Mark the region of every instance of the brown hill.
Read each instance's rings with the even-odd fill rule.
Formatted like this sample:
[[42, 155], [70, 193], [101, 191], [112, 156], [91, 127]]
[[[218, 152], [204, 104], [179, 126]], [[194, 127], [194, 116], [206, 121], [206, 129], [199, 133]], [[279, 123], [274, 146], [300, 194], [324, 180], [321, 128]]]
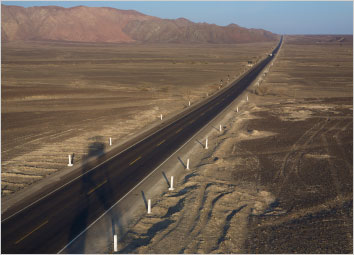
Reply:
[[159, 43], [163, 42], [184, 43], [232, 43], [266, 41], [275, 40], [278, 36], [268, 31], [258, 29], [248, 29], [240, 27], [234, 24], [225, 27], [204, 23], [195, 23], [183, 18], [174, 20], [162, 19], [142, 14], [138, 12], [130, 10], [120, 10], [112, 8], [102, 7], [88, 7], [82, 6], [67, 8], [52, 6], [26, 8], [17, 6], [2, 5], [2, 20], [1, 29], [2, 41], [27, 41], [32, 40], [39, 41], [46, 40], [65, 41], [88, 42], [117, 42], [121, 43], [140, 42], [148, 42]]

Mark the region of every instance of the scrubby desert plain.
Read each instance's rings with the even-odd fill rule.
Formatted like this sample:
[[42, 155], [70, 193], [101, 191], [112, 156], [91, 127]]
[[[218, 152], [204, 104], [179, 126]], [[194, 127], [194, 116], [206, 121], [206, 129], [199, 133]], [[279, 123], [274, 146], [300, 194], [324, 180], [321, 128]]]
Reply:
[[353, 72], [352, 37], [318, 36], [285, 36], [284, 43], [268, 74], [262, 78], [260, 88], [248, 88], [249, 102], [241, 101], [238, 114], [233, 108], [224, 118], [223, 133], [214, 132], [209, 137], [211, 146], [208, 151], [201, 148], [197, 153], [201, 158], [177, 183], [174, 192], [167, 191], [154, 200], [152, 214], [136, 218], [134, 224], [119, 244], [120, 253], [343, 253], [353, 253], [353, 111]]
[[218, 90], [221, 78], [225, 86], [229, 75], [231, 80], [245, 70], [249, 61], [255, 62], [266, 56], [277, 45], [276, 41], [272, 42], [228, 45], [195, 45], [117, 44], [38, 42], [10, 42], [2, 44], [2, 149], [2, 179], [1, 188], [3, 201], [10, 199], [10, 195], [67, 167], [68, 155], [74, 153], [75, 165], [88, 156], [109, 148], [109, 137], [112, 137], [113, 145], [150, 125], [159, 123], [160, 113], [165, 118], [187, 107], [189, 99], [193, 104]]
[[[153, 214], [136, 218], [134, 224], [119, 244], [120, 253], [352, 253], [352, 227], [353, 111], [353, 56], [352, 37], [302, 36], [285, 36], [283, 45], [269, 73], [263, 77], [259, 89], [249, 88], [249, 102], [241, 103], [239, 114], [231, 110], [226, 114], [222, 133], [215, 132], [210, 137], [210, 149], [200, 154], [200, 161], [193, 163], [192, 169], [179, 179], [173, 192], [165, 192], [153, 201]], [[86, 155], [94, 142], [102, 139], [108, 146], [108, 137], [121, 138], [157, 120], [159, 113], [172, 114], [186, 106], [190, 96], [192, 102], [202, 99], [206, 94], [217, 90], [220, 79], [239, 74], [250, 60], [255, 60], [276, 46], [272, 43], [228, 45], [160, 46], [119, 45], [35, 44], [3, 44], [2, 53], [2, 197], [66, 167], [68, 154], [75, 152], [78, 158]], [[105, 252], [112, 252], [110, 246]]]

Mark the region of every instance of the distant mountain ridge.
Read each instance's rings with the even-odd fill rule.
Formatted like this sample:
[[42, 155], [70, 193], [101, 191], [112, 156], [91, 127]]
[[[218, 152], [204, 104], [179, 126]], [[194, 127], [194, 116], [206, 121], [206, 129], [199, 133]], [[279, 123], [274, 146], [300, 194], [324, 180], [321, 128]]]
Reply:
[[261, 29], [246, 29], [234, 24], [226, 26], [220, 26], [212, 24], [202, 23], [194, 23], [184, 18], [174, 19], [162, 19], [155, 17], [146, 15], [133, 10], [122, 10], [106, 7], [92, 7], [80, 6], [69, 8], [54, 6], [30, 7], [26, 8], [18, 6], [6, 5], [2, 5], [1, 30], [2, 42], [13, 41], [62, 41], [85, 42], [103, 42], [126, 43], [142, 42], [157, 43], [226, 43], [224, 44], [236, 43], [270, 41], [277, 40], [278, 36], [268, 31]]

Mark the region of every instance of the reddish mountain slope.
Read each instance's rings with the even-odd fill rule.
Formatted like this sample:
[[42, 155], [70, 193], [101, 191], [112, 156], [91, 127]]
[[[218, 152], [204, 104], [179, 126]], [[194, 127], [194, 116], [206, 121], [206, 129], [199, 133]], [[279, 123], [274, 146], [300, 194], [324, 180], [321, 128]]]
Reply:
[[103, 7], [89, 7], [81, 6], [70, 8], [66, 8], [54, 6], [36, 7], [22, 8], [24, 7], [2, 5], [2, 20], [1, 29], [2, 41], [19, 41], [38, 40], [72, 41], [83, 42], [122, 42], [126, 43], [135, 42], [157, 42], [194, 43], [231, 43], [265, 41], [274, 40], [278, 37], [274, 34], [264, 30], [242, 28], [233, 24], [225, 27], [204, 23], [194, 23], [183, 18], [174, 20], [161, 19], [136, 12]]

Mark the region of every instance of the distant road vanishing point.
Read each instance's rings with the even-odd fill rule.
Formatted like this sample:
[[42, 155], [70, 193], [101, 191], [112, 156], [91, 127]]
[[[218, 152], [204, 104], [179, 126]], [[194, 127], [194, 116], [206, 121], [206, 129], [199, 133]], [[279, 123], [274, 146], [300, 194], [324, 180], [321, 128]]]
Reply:
[[2, 233], [1, 241], [2, 253], [56, 253], [60, 250], [121, 198], [183, 144], [231, 103], [254, 81], [257, 76], [274, 57], [282, 43], [282, 37], [279, 43], [272, 53], [261, 62], [256, 65], [245, 75], [219, 93], [209, 98], [203, 103], [170, 121], [166, 121], [160, 129], [149, 134], [136, 143], [124, 148], [118, 148], [106, 154], [93, 163], [86, 164], [80, 168], [77, 176], [71, 176], [50, 190], [44, 190], [39, 194], [5, 211], [2, 216]]

